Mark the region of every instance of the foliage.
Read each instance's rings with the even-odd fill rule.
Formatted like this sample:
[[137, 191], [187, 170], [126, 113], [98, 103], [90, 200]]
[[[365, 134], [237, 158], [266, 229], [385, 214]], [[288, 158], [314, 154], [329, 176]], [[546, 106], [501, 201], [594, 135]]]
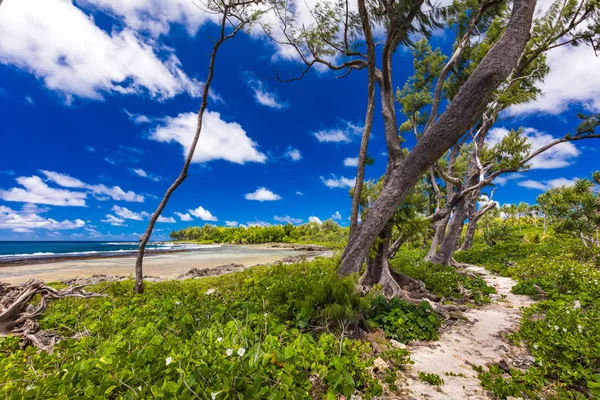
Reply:
[[380, 295], [373, 300], [371, 308], [367, 314], [368, 321], [373, 325], [384, 329], [386, 336], [397, 340], [403, 343], [406, 343], [412, 340], [434, 340], [438, 338], [438, 330], [441, 323], [441, 318], [438, 314], [434, 312], [429, 303], [424, 301], [417, 305], [412, 304], [397, 298], [393, 298], [388, 301], [384, 296]]
[[340, 227], [334, 220], [327, 220], [322, 223], [312, 222], [297, 226], [291, 224], [267, 226], [258, 226], [222, 227], [206, 224], [202, 227], [190, 227], [180, 230], [171, 232], [170, 237], [175, 240], [182, 241], [192, 241], [204, 243], [223, 243], [246, 244], [281, 243], [322, 243], [343, 244], [347, 239], [348, 229]]
[[423, 250], [415, 250], [411, 251], [407, 249], [401, 253], [390, 263], [391, 267], [399, 272], [419, 280], [423, 281], [428, 290], [441, 297], [447, 300], [464, 301], [465, 293], [465, 289], [469, 292], [473, 301], [478, 304], [489, 302], [489, 294], [495, 293], [495, 289], [487, 284], [483, 279], [474, 276], [461, 274], [455, 267], [423, 262], [424, 254]]
[[[535, 365], [524, 372], [511, 369], [509, 377], [496, 367], [491, 367], [480, 375], [484, 387], [492, 391], [498, 399], [510, 396], [528, 398], [538, 398], [541, 392], [546, 393], [546, 398], [590, 398], [598, 395], [600, 352], [600, 342], [593, 339], [600, 336], [600, 273], [594, 253], [575, 237], [550, 230], [543, 241], [517, 241], [499, 242], [494, 247], [478, 243], [471, 251], [457, 253], [457, 259], [482, 265], [501, 274], [515, 278], [519, 282], [513, 289], [513, 293], [530, 295], [542, 301], [525, 310], [519, 331], [511, 336], [512, 342], [525, 344], [535, 359]], [[541, 228], [533, 225], [523, 225], [524, 237], [542, 235]], [[514, 231], [518, 229], [506, 220], [504, 224]]]
[[438, 375], [433, 373], [426, 373], [421, 371], [420, 373], [419, 371], [419, 379], [430, 384], [435, 386], [439, 386], [444, 384], [444, 380]]

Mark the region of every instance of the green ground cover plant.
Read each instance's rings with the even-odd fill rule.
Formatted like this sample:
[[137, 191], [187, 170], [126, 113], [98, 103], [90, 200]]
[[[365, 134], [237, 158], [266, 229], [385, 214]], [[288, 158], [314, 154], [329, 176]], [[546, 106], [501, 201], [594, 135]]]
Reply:
[[[594, 250], [586, 247], [577, 239], [570, 236], [549, 231], [544, 234], [541, 227], [529, 225], [523, 227], [522, 239], [498, 243], [492, 246], [479, 242], [471, 251], [457, 253], [456, 258], [460, 261], [483, 265], [503, 275], [512, 277], [519, 282], [513, 289], [514, 293], [532, 296], [540, 302], [525, 310], [519, 331], [509, 337], [514, 343], [526, 346], [535, 359], [535, 365], [524, 372], [512, 369], [509, 375], [495, 366], [480, 374], [484, 388], [493, 392], [497, 398], [515, 397], [555, 399], [584, 399], [600, 397], [600, 272]], [[509, 226], [513, 231], [511, 235], [519, 237], [514, 228]]]

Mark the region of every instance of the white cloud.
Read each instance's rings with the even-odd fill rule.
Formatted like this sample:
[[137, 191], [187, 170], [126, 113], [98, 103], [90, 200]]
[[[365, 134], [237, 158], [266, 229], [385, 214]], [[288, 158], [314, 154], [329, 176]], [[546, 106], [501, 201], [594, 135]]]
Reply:
[[[530, 163], [531, 169], [552, 169], [565, 167], [571, 165], [575, 160], [581, 154], [574, 144], [569, 142], [559, 144], [532, 159]], [[530, 151], [532, 152], [544, 146], [557, 139], [551, 135], [526, 126], [522, 131], [527, 140], [531, 145]], [[506, 128], [492, 128], [488, 134], [486, 141], [488, 145], [492, 146], [500, 142], [509, 132]]]
[[50, 187], [38, 176], [33, 176], [29, 177], [19, 177], [15, 180], [24, 188], [12, 188], [8, 190], [0, 190], [0, 198], [5, 201], [52, 205], [61, 206], [78, 206], [82, 207], [86, 206], [86, 193], [54, 188]]
[[158, 217], [157, 222], [162, 223], [176, 223], [176, 220], [172, 217], [165, 217], [161, 215], [161, 216]]
[[225, 221], [225, 225], [228, 227], [237, 227], [239, 225], [238, 221]]
[[519, 173], [509, 173], [511, 174], [500, 175], [494, 179], [492, 183], [498, 186], [503, 186], [509, 181], [523, 178], [526, 175]]
[[342, 142], [347, 143], [352, 141], [354, 137], [362, 134], [362, 127], [359, 126], [347, 121], [342, 121], [344, 122], [340, 126], [333, 128], [320, 130], [312, 133], [318, 141], [322, 143], [327, 142]]
[[545, 191], [555, 188], [566, 186], [571, 186], [575, 184], [576, 180], [577, 179], [558, 178], [554, 179], [545, 181], [541, 181], [527, 180], [519, 182], [518, 185], [523, 187]]
[[76, 0], [79, 5], [96, 8], [103, 11], [120, 18], [129, 27], [137, 31], [142, 31], [150, 34], [155, 37], [169, 33], [171, 24], [184, 25], [189, 35], [194, 36], [201, 25], [212, 16], [204, 13], [197, 7], [193, 1], [185, 0], [169, 0], [168, 2], [161, 0]]
[[509, 111], [527, 114], [537, 112], [556, 115], [561, 114], [571, 105], [582, 105], [587, 109], [594, 112], [600, 112], [600, 73], [598, 73], [598, 59], [594, 51], [589, 45], [582, 45], [577, 47], [569, 46], [561, 46], [548, 52], [547, 61], [550, 71], [548, 75], [539, 86], [544, 95], [537, 100], [512, 107]]
[[159, 176], [149, 173], [144, 170], [140, 168], [132, 168], [132, 171], [137, 175], [141, 177], [146, 178], [152, 180], [156, 182], [161, 180], [162, 178]]
[[322, 223], [321, 219], [315, 216], [310, 216], [309, 218], [309, 222], [311, 222], [315, 223], [320, 224]]
[[68, 175], [46, 170], [40, 170], [41, 173], [45, 175], [47, 180], [53, 182], [62, 187], [84, 189], [90, 191], [99, 200], [106, 200], [107, 197], [117, 201], [138, 202], [144, 202], [144, 196], [139, 195], [132, 191], [125, 191], [118, 186], [108, 187], [103, 184], [92, 185], [85, 183], [78, 179], [72, 177]]
[[354, 187], [355, 183], [355, 178], [346, 178], [342, 176], [338, 178], [335, 174], [331, 174], [331, 178], [326, 178], [322, 176], [320, 177], [322, 182], [328, 187], [333, 188], [343, 188], [347, 187], [350, 188]]
[[303, 196], [304, 195], [303, 192], [299, 191], [296, 191], [296, 195]]
[[121, 30], [114, 29], [110, 34], [99, 28], [91, 18], [69, 0], [19, 0], [4, 2], [0, 16], [0, 63], [11, 65], [28, 71], [42, 80], [49, 89], [65, 93], [68, 101], [74, 96], [96, 99], [102, 99], [104, 93], [138, 94], [145, 92], [162, 99], [172, 97], [182, 92], [199, 93], [198, 88], [181, 69], [179, 60], [172, 54], [163, 61], [153, 51], [158, 47], [154, 41], [143, 42], [140, 36], [128, 28]]
[[[201, 135], [192, 161], [199, 163], [220, 159], [239, 164], [250, 162], [264, 163], [267, 157], [257, 149], [257, 144], [248, 137], [245, 130], [237, 123], [224, 121], [218, 112], [205, 111], [203, 119]], [[197, 124], [197, 115], [193, 112], [179, 114], [177, 117], [167, 117], [162, 120], [163, 125], [156, 127], [151, 134], [151, 139], [162, 142], [182, 144], [185, 157], [190, 149]]]
[[302, 159], [302, 155], [300, 151], [298, 149], [290, 147], [288, 147], [287, 152], [286, 150], [285, 156], [290, 158], [292, 161], [296, 162]]
[[336, 211], [335, 214], [334, 214], [330, 217], [335, 220], [341, 220], [342, 218], [342, 217], [339, 211]]
[[287, 216], [274, 216], [274, 220], [276, 221], [285, 223], [290, 224], [298, 224], [302, 222], [302, 219], [294, 218], [291, 217], [286, 215]]
[[262, 227], [268, 227], [272, 225], [272, 224], [269, 223], [264, 221], [256, 220], [258, 221], [247, 222], [246, 226], [247, 225], [249, 227], [255, 226]]
[[81, 228], [85, 226], [85, 222], [81, 219], [77, 219], [73, 221], [67, 220], [60, 221], [50, 218], [44, 218], [38, 214], [48, 210], [25, 205], [20, 213], [6, 206], [0, 206], [0, 229], [10, 229], [14, 232], [23, 233], [30, 232], [34, 229], [59, 230], [68, 230]]
[[343, 162], [344, 166], [350, 167], [354, 167], [358, 166], [358, 157], [355, 157], [353, 158], [350, 157], [343, 160], [345, 161]]
[[106, 219], [100, 221], [109, 224], [113, 226], [127, 226], [125, 222], [125, 219], [117, 217], [111, 214], [106, 214]]
[[282, 199], [280, 196], [263, 187], [259, 187], [255, 192], [245, 194], [245, 199], [249, 200], [253, 200], [262, 202], [267, 201], [274, 201]]
[[88, 152], [95, 153], [96, 151], [96, 150], [93, 146], [87, 145], [86, 144], [85, 148]]
[[275, 109], [284, 109], [288, 107], [287, 102], [281, 100], [276, 91], [270, 90], [266, 84], [255, 76], [252, 72], [246, 72], [242, 74], [242, 78], [253, 92], [256, 102], [264, 106]]
[[186, 222], [192, 221], [193, 219], [190, 214], [186, 213], [182, 213], [176, 212], [174, 213], [179, 217], [181, 221]]
[[146, 212], [136, 213], [124, 207], [121, 207], [117, 205], [114, 205], [111, 210], [120, 218], [133, 220], [140, 221], [148, 217], [150, 215]]
[[213, 216], [209, 211], [200, 206], [195, 209], [191, 210], [190, 208], [189, 213], [196, 217], [201, 219], [204, 221], [218, 221], [217, 217]]

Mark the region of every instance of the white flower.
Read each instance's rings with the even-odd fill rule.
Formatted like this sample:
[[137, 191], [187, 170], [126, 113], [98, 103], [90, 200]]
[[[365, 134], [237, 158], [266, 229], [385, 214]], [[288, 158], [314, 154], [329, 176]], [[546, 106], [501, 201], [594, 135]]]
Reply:
[[559, 330], [559, 327], [556, 325], [554, 326], [555, 330]]
[[579, 300], [575, 300], [574, 303], [573, 309], [576, 310], [581, 308], [581, 304]]
[[216, 290], [213, 288], [208, 289], [205, 293], [205, 295], [209, 295], [215, 292]]
[[562, 329], [564, 333], [565, 332], [566, 334], [567, 330], [567, 329], [563, 327]]
[[171, 358], [170, 356], [166, 358], [166, 364], [167, 366], [171, 364], [173, 361], [172, 356]]
[[214, 400], [218, 397], [216, 396], [221, 392], [211, 392], [211, 399]]
[[240, 357], [243, 357], [246, 351], [244, 348], [239, 348], [237, 352]]
[[539, 364], [541, 366], [543, 366], [543, 363], [540, 359]]
[[226, 351], [226, 355], [229, 356], [231, 356], [233, 354], [233, 350], [231, 349], [227, 349]]
[[142, 386], [138, 386], [137, 390], [138, 388], [138, 391], [142, 391]]
[[222, 342], [223, 338], [222, 337], [218, 337], [217, 340], [217, 342]]
[[581, 334], [582, 332], [582, 326], [581, 325], [577, 325], [578, 330]]
[[536, 349], [537, 350], [539, 346], [536, 344], [533, 345], [534, 349]]
[[176, 301], [175, 304], [176, 305], [180, 305], [180, 301]]

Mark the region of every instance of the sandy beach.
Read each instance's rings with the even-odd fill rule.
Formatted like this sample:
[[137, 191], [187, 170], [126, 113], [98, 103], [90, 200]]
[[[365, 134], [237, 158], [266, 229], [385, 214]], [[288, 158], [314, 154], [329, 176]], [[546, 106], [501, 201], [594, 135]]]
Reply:
[[[148, 255], [144, 262], [144, 275], [168, 279], [173, 279], [193, 268], [203, 269], [215, 267], [231, 263], [242, 264], [247, 267], [277, 262], [287, 257], [306, 255], [310, 251], [288, 249], [244, 246], [225, 246], [218, 251], [196, 251], [178, 252]], [[35, 264], [0, 267], [0, 282], [20, 283], [32, 278], [40, 279], [47, 282], [58, 281], [75, 278], [85, 278], [100, 274], [120, 276], [133, 276], [135, 259], [132, 255], [124, 257], [115, 257], [91, 259], [81, 259], [63, 260], [56, 262], [47, 262], [41, 261]]]

